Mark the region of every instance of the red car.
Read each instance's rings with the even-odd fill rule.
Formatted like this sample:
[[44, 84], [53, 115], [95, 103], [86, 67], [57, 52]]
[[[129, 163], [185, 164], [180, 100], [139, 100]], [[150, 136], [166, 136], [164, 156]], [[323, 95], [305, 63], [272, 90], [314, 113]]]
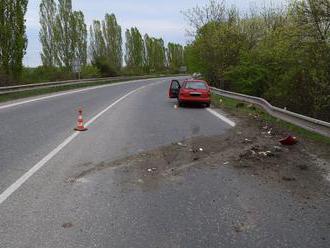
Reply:
[[177, 80], [172, 80], [171, 85], [169, 91], [169, 97], [172, 98], [177, 98], [180, 106], [185, 103], [199, 103], [204, 104], [208, 107], [210, 106], [211, 100], [211, 91], [209, 86], [205, 81], [192, 79], [190, 80], [186, 80], [182, 83], [181, 83]]

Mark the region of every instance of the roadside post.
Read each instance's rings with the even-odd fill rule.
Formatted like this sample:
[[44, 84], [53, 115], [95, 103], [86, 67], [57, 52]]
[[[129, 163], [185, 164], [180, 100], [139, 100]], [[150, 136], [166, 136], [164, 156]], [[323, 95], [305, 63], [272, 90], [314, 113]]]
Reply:
[[73, 72], [78, 75], [78, 80], [80, 80], [81, 68], [81, 64], [79, 59], [78, 58], [74, 60], [73, 67]]

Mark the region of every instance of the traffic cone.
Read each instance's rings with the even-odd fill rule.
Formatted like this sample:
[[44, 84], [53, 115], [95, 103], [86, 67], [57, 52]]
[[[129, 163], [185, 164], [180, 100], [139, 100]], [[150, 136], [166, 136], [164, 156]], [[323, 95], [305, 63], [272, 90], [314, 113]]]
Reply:
[[77, 127], [73, 130], [78, 131], [87, 131], [88, 129], [84, 127], [84, 123], [82, 114], [82, 110], [80, 108], [78, 112], [79, 112], [79, 114], [77, 123]]

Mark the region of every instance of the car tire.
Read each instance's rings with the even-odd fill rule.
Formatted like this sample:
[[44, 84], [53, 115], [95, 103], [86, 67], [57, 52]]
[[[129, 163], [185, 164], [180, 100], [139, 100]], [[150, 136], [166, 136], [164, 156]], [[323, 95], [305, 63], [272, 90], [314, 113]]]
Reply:
[[211, 104], [209, 103], [207, 103], [205, 104], [206, 108], [209, 108]]

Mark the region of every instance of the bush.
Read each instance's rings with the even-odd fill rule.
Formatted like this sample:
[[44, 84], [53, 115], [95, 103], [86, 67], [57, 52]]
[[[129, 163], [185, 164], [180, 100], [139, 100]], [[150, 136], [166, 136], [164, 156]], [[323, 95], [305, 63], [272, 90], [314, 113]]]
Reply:
[[13, 85], [15, 84], [15, 80], [14, 82], [10, 77], [5, 74], [1, 72], [1, 69], [0, 71], [0, 87], [9, 86], [9, 85]]
[[245, 94], [252, 95], [260, 97], [263, 96], [264, 92], [267, 87], [267, 78], [268, 72], [264, 67], [257, 65], [242, 64], [234, 67], [224, 74], [225, 81], [229, 81], [229, 90]]
[[75, 78], [74, 77], [73, 73], [64, 70], [60, 68], [54, 67], [48, 67], [38, 66], [40, 67], [32, 68], [24, 68], [22, 77], [22, 81], [26, 83], [36, 83], [52, 81], [60, 81], [67, 80]]
[[98, 57], [92, 62], [93, 66], [97, 68], [101, 74], [101, 75], [105, 77], [109, 77], [118, 76], [119, 72], [111, 65], [106, 57]]
[[99, 69], [96, 67], [92, 65], [86, 65], [82, 67], [81, 74], [81, 78], [96, 78], [101, 77], [101, 73]]

